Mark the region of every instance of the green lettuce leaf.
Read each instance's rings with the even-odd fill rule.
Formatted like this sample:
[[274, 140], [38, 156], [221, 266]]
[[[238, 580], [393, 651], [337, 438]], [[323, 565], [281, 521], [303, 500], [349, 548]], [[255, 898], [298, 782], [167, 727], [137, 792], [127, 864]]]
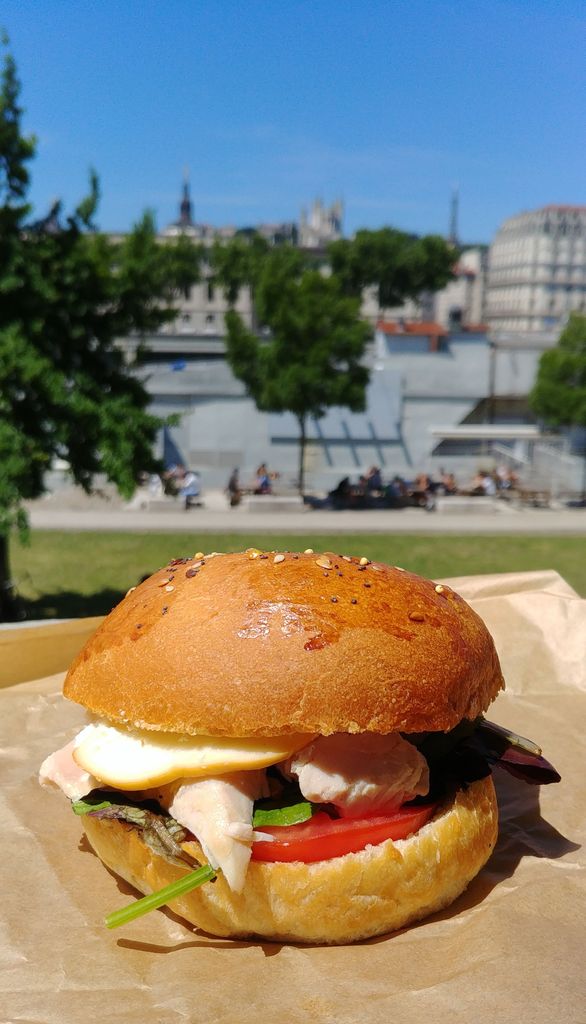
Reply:
[[259, 801], [255, 806], [252, 823], [254, 828], [295, 825], [311, 818], [313, 811], [312, 804], [306, 800], [281, 806], [267, 806], [275, 801]]
[[98, 810], [106, 809], [112, 806], [112, 801], [105, 800], [100, 796], [93, 796], [91, 794], [80, 800], [72, 801], [72, 809], [76, 815], [82, 816]]

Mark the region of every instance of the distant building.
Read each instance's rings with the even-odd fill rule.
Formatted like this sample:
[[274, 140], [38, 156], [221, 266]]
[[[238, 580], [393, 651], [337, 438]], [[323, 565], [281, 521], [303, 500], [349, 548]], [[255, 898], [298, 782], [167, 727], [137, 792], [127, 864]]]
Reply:
[[[362, 297], [361, 314], [374, 328], [379, 320], [436, 322], [450, 331], [475, 330], [484, 324], [487, 263], [487, 249], [482, 245], [462, 249], [454, 277], [445, 288], [435, 293], [424, 292], [415, 298], [407, 299], [401, 306], [380, 310], [377, 287], [365, 287]], [[324, 254], [328, 244], [342, 237], [343, 227], [343, 203], [338, 199], [328, 207], [319, 199], [314, 200], [309, 213], [303, 208], [299, 222], [260, 223], [250, 227], [214, 226], [197, 221], [190, 195], [189, 180], [184, 178], [178, 218], [163, 230], [161, 238], [172, 238], [183, 234], [205, 245], [257, 232], [272, 245], [287, 243]], [[192, 287], [188, 296], [182, 299], [176, 322], [162, 329], [166, 333], [224, 334], [224, 316], [227, 306], [221, 289], [215, 288], [204, 265], [202, 281]], [[242, 288], [236, 307], [247, 326], [251, 326], [253, 318], [248, 289]], [[456, 230], [454, 206], [452, 213], [451, 231]]]
[[257, 233], [265, 238], [272, 244], [279, 244], [286, 241], [296, 245], [298, 241], [298, 228], [294, 222], [271, 223], [262, 223], [249, 227], [242, 227], [238, 228], [232, 225], [217, 226], [195, 221], [194, 216], [194, 207], [191, 199], [189, 178], [186, 173], [183, 181], [181, 198], [179, 205], [179, 217], [164, 228], [161, 234], [163, 238], [171, 238], [184, 235], [209, 245], [216, 240], [228, 240], [238, 235]]
[[183, 234], [193, 240], [211, 243], [216, 238], [231, 238], [235, 233], [235, 228], [230, 226], [218, 228], [210, 225], [198, 222], [194, 218], [194, 209], [191, 198], [189, 178], [186, 172], [183, 180], [182, 191], [179, 207], [179, 216], [177, 220], [170, 223], [162, 232], [162, 238], [173, 238]]
[[497, 233], [490, 249], [486, 309], [486, 320], [491, 329], [509, 331], [550, 331], [561, 328], [571, 311], [586, 311], [586, 206], [550, 205], [534, 211], [521, 213], [505, 221]]
[[[344, 408], [330, 409], [325, 417], [308, 425], [307, 483], [310, 489], [330, 490], [346, 475], [356, 479], [375, 463], [388, 481], [397, 473], [411, 480], [419, 472], [453, 471], [465, 486], [479, 466], [505, 461], [512, 464], [527, 478], [532, 460], [529, 450], [538, 435], [525, 399], [532, 384], [539, 356], [556, 339], [519, 336], [498, 346], [484, 333], [470, 331], [450, 335], [439, 324], [383, 321], [378, 326], [365, 360], [372, 373], [364, 413], [353, 413]], [[153, 413], [163, 417], [179, 413], [179, 423], [165, 429], [159, 441], [159, 453], [174, 450], [174, 458], [201, 472], [205, 487], [224, 486], [233, 467], [239, 466], [243, 483], [249, 486], [257, 465], [263, 461], [281, 474], [279, 487], [294, 486], [298, 455], [298, 425], [293, 415], [260, 413], [227, 362], [224, 338], [211, 332], [206, 336], [191, 334], [160, 334], [142, 339], [146, 362], [135, 370], [151, 395]], [[550, 456], [546, 478], [561, 481], [564, 468], [557, 452]], [[137, 338], [127, 338], [120, 342], [130, 358], [139, 342]], [[491, 430], [498, 441], [490, 443]], [[572, 465], [576, 478], [581, 471]]]
[[[500, 329], [487, 330], [488, 309], [486, 305], [487, 247], [462, 248], [453, 280], [438, 293], [423, 293], [397, 309], [380, 310], [376, 288], [364, 289], [361, 314], [373, 327], [373, 341], [365, 359], [372, 372], [364, 414], [336, 408], [309, 426], [308, 486], [328, 490], [344, 476], [357, 476], [376, 463], [387, 479], [398, 473], [410, 479], [419, 471], [454, 470], [461, 482], [470, 477], [481, 459], [511, 459], [522, 471], [530, 465], [524, 431], [534, 430], [527, 400], [541, 352], [556, 343], [560, 317], [545, 330], [542, 319], [521, 329], [520, 319], [493, 321]], [[282, 484], [293, 484], [297, 470], [297, 424], [292, 416], [260, 413], [226, 362], [224, 313], [228, 307], [221, 288], [216, 287], [204, 262], [203, 277], [178, 304], [176, 320], [144, 340], [146, 363], [136, 370], [151, 395], [153, 412], [163, 417], [179, 413], [180, 423], [166, 429], [158, 445], [161, 453], [171, 444], [186, 464], [202, 472], [206, 486], [223, 485], [233, 467], [240, 466], [242, 481], [249, 482], [261, 460], [282, 474]], [[287, 241], [318, 253], [342, 234], [342, 204], [334, 203], [329, 209], [316, 200], [309, 216], [302, 213], [299, 223], [261, 224], [250, 228], [214, 227], [197, 221], [185, 179], [177, 220], [163, 232], [162, 239], [186, 234], [205, 245], [258, 230], [271, 244]], [[525, 251], [558, 259], [552, 272], [557, 290], [564, 274], [582, 275], [581, 295], [586, 297], [585, 208], [575, 208], [564, 220], [558, 207], [512, 219], [512, 223], [537, 216], [530, 246], [523, 234], [508, 236], [505, 224], [494, 243], [498, 264], [498, 240], [502, 232], [511, 264]], [[254, 319], [249, 290], [242, 287], [235, 307], [250, 329]], [[130, 358], [139, 341], [128, 337], [119, 341]], [[489, 446], [486, 437], [499, 424], [501, 443]], [[546, 268], [536, 264], [533, 299]], [[550, 475], [563, 469], [557, 453], [551, 456]], [[570, 291], [580, 308], [577, 283]], [[498, 298], [498, 272], [491, 279]], [[457, 239], [457, 222], [453, 213], [452, 233]]]
[[341, 239], [343, 232], [343, 200], [336, 200], [328, 209], [320, 199], [316, 199], [312, 205], [309, 215], [303, 207], [301, 214], [299, 228], [299, 244], [301, 248], [316, 249], [323, 249], [329, 243]]
[[456, 333], [463, 331], [475, 333], [482, 332], [485, 321], [485, 303], [488, 262], [488, 247], [484, 245], [472, 245], [464, 246], [461, 242], [459, 228], [459, 190], [456, 185], [452, 191], [447, 242], [461, 253], [453, 270], [454, 277], [444, 288], [429, 296], [428, 306], [431, 318], [445, 328]]
[[[327, 209], [319, 199], [313, 203], [309, 217], [302, 210], [299, 226], [295, 222], [261, 223], [249, 227], [215, 226], [197, 221], [190, 193], [189, 179], [185, 175], [179, 205], [179, 216], [161, 232], [161, 239], [173, 238], [184, 235], [209, 247], [216, 241], [227, 241], [238, 236], [245, 237], [254, 233], [261, 235], [272, 245], [287, 243], [310, 249], [323, 251], [328, 243], [341, 237], [343, 209], [342, 202], [338, 200]], [[181, 298], [176, 320], [163, 326], [160, 333], [174, 335], [225, 335], [224, 316], [228, 308], [222, 289], [212, 284], [210, 267], [203, 266], [202, 280], [191, 287], [187, 296]], [[253, 313], [248, 287], [240, 290], [235, 308], [247, 326], [252, 327]]]
[[433, 296], [433, 319], [449, 330], [476, 330], [485, 323], [486, 313], [486, 287], [488, 267], [488, 250], [486, 246], [475, 246], [463, 250], [454, 269], [454, 279]]
[[439, 323], [418, 321], [409, 322], [401, 318], [397, 322], [381, 321], [377, 322], [375, 335], [377, 356], [381, 359], [393, 353], [437, 352], [442, 350], [442, 345], [447, 338], [448, 332]]

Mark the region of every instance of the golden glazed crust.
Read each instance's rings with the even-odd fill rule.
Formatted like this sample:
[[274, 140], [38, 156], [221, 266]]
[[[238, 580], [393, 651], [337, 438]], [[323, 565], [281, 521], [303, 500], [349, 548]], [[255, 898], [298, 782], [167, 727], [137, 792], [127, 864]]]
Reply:
[[[222, 876], [170, 903], [171, 909], [185, 920], [211, 934], [236, 938], [258, 937], [270, 940], [336, 944], [347, 943], [393, 931], [448, 906], [468, 885], [488, 859], [496, 842], [498, 814], [493, 784], [490, 776], [463, 790], [415, 835], [405, 841], [388, 841], [356, 853], [312, 864], [297, 862], [286, 864], [250, 862], [243, 894], [233, 894]], [[98, 820], [87, 816], [82, 819], [91, 845], [104, 863], [145, 895], [181, 878], [186, 872], [153, 853], [134, 828], [115, 820]]]
[[335, 555], [248, 552], [174, 562], [137, 587], [112, 611], [73, 663], [65, 681], [64, 694], [99, 716], [136, 727], [191, 734], [254, 736], [301, 732], [314, 733], [449, 730], [464, 718], [473, 719], [485, 710], [504, 684], [492, 638], [480, 618], [456, 592], [413, 574], [379, 563], [364, 564]]

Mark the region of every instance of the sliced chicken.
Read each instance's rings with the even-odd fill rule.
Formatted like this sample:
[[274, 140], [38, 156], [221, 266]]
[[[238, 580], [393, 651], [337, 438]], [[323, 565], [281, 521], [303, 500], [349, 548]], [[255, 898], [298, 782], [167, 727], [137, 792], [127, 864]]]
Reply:
[[39, 773], [39, 782], [45, 786], [55, 786], [62, 790], [64, 794], [72, 800], [77, 800], [88, 794], [93, 789], [100, 787], [100, 782], [93, 776], [75, 762], [72, 755], [77, 738], [47, 757], [41, 766]]
[[327, 737], [318, 737], [286, 762], [286, 770], [298, 778], [302, 794], [312, 802], [333, 803], [344, 817], [360, 817], [393, 811], [406, 801], [429, 792], [429, 772], [427, 762], [414, 745], [405, 740], [397, 733], [385, 735], [371, 734], [338, 734]]
[[259, 837], [252, 830], [253, 802], [267, 793], [265, 772], [261, 770], [238, 772], [200, 779], [184, 780], [170, 795], [167, 809], [176, 820], [195, 835], [211, 865], [221, 870], [232, 890], [236, 892], [242, 891], [251, 854], [252, 841]]

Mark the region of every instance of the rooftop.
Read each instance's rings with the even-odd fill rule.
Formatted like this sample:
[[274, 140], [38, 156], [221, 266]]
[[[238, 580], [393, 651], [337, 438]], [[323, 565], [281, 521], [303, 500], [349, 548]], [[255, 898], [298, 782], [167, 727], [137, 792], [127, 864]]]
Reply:
[[549, 204], [542, 208], [542, 209], [550, 211], [571, 212], [582, 212], [586, 211], [586, 205], [576, 205], [554, 204]]
[[396, 334], [431, 337], [448, 336], [448, 331], [438, 323], [430, 322], [409, 322], [401, 320], [395, 322], [381, 320], [377, 322], [376, 329], [386, 334]]

